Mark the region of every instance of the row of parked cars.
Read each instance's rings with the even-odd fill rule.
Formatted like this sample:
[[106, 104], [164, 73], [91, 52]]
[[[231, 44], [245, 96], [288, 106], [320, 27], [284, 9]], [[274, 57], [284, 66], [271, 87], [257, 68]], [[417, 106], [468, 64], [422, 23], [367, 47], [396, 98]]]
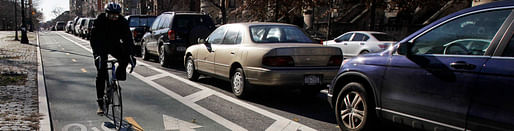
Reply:
[[65, 28], [65, 32], [78, 36], [85, 39], [90, 39], [90, 33], [92, 29], [96, 18], [84, 18], [76, 17], [72, 20], [67, 22]]
[[[195, 40], [180, 34], [174, 18], [181, 13], [165, 13], [157, 18], [149, 31], [143, 38], [143, 57], [153, 48], [152, 52], [158, 54], [160, 63], [165, 65], [169, 55], [178, 54], [183, 55], [188, 79], [195, 81], [201, 74], [230, 81], [234, 95], [238, 97], [247, 97], [251, 92], [263, 86], [301, 88], [306, 90], [317, 91], [325, 85], [329, 84], [328, 100], [334, 111], [337, 122], [341, 130], [379, 130], [377, 124], [388, 121], [416, 129], [427, 130], [514, 130], [514, 104], [513, 99], [514, 63], [514, 1], [500, 1], [463, 10], [447, 16], [428, 25], [398, 42], [390, 36], [380, 32], [360, 31], [348, 32], [333, 40], [318, 44], [310, 38], [300, 29], [293, 25], [277, 23], [240, 23], [223, 25], [217, 28], [205, 38], [199, 37], [197, 45], [191, 42]], [[199, 26], [193, 26], [186, 29], [193, 29]], [[342, 59], [345, 55], [350, 59]], [[184, 52], [183, 47], [187, 47]]]

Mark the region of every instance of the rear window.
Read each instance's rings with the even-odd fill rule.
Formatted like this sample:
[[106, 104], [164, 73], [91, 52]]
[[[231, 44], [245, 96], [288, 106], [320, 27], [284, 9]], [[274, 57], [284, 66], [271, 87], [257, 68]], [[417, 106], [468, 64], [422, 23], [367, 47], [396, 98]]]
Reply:
[[130, 17], [129, 23], [130, 22], [129, 26], [132, 27], [140, 26], [144, 26], [148, 27], [151, 26], [155, 19], [155, 17]]
[[196, 26], [200, 25], [204, 25], [210, 28], [214, 27], [214, 24], [209, 16], [201, 15], [176, 15], [175, 17], [174, 15], [173, 28], [190, 29]]
[[374, 33], [370, 34], [373, 35], [377, 40], [382, 41], [397, 41], [396, 39], [391, 36], [390, 36], [386, 34], [381, 34]]
[[309, 38], [303, 31], [298, 28], [294, 26], [278, 25], [260, 25], [258, 26], [251, 26], [250, 29], [251, 36], [252, 40], [256, 43], [314, 43], [314, 41]]

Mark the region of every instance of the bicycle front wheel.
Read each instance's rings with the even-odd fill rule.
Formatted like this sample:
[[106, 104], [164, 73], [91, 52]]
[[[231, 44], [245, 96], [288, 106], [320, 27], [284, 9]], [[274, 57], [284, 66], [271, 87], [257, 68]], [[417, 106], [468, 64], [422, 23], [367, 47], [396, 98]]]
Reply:
[[112, 102], [113, 102], [111, 106], [112, 106], [112, 114], [113, 122], [118, 130], [120, 130], [122, 126], [123, 119], [122, 114], [122, 102], [121, 89], [117, 81], [114, 87], [113, 85], [114, 89], [114, 90], [112, 98]]

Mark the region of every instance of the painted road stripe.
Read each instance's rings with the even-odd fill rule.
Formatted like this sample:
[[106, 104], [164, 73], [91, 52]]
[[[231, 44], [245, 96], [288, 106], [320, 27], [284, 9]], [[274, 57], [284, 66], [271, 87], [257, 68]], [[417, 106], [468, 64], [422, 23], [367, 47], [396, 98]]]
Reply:
[[154, 75], [147, 77], [147, 79], [152, 80], [158, 79], [164, 77], [168, 75], [164, 74], [156, 74], [158, 75]]
[[125, 120], [132, 125], [134, 130], [139, 131], [144, 131], [144, 129], [137, 123], [133, 117], [125, 117]]
[[37, 76], [38, 88], [39, 114], [41, 115], [41, 119], [39, 121], [39, 130], [42, 131], [51, 131], [51, 123], [49, 111], [48, 98], [47, 100], [46, 85], [44, 76], [43, 63], [41, 53], [39, 37], [39, 32], [36, 32], [37, 45], [37, 53], [38, 69]]
[[85, 73], [86, 72], [88, 71], [84, 68], [81, 68], [81, 71]]
[[[277, 120], [270, 126], [265, 130], [288, 130], [292, 128], [301, 129], [304, 131], [315, 130], [315, 129], [309, 127], [293, 121], [258, 107], [254, 106], [243, 101], [226, 95], [215, 91], [209, 88], [202, 85], [173, 74], [145, 63], [146, 62], [138, 62], [138, 65], [143, 65], [153, 70], [169, 76], [173, 78], [181, 81], [191, 86], [198, 88], [202, 90], [207, 90], [212, 91], [214, 95], [218, 96], [226, 100], [233, 102], [233, 103], [241, 106], [270, 118]], [[136, 77], [164, 93], [178, 100], [186, 105], [212, 119], [217, 122], [232, 130], [247, 130], [233, 123], [214, 113], [181, 96], [170, 90], [154, 82], [149, 80], [142, 76], [137, 73], [133, 72], [132, 75]], [[80, 44], [76, 42], [72, 41], [74, 44]], [[82, 46], [85, 49], [89, 49]], [[234, 129], [238, 127], [240, 129]], [[228, 127], [228, 125], [233, 125]]]

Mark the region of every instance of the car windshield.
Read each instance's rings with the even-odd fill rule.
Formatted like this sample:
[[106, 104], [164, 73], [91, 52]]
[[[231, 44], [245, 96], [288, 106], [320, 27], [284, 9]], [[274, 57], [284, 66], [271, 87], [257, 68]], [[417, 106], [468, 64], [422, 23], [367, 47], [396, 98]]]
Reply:
[[382, 41], [397, 41], [395, 38], [386, 34], [374, 33], [370, 34], [373, 35], [377, 40]]
[[131, 17], [130, 20], [130, 27], [143, 26], [147, 26], [147, 27], [151, 25], [155, 19], [155, 17]]
[[259, 26], [251, 26], [250, 28], [251, 36], [252, 40], [256, 43], [314, 43], [314, 41], [308, 37], [305, 33], [298, 28], [294, 26], [280, 25], [261, 25]]

